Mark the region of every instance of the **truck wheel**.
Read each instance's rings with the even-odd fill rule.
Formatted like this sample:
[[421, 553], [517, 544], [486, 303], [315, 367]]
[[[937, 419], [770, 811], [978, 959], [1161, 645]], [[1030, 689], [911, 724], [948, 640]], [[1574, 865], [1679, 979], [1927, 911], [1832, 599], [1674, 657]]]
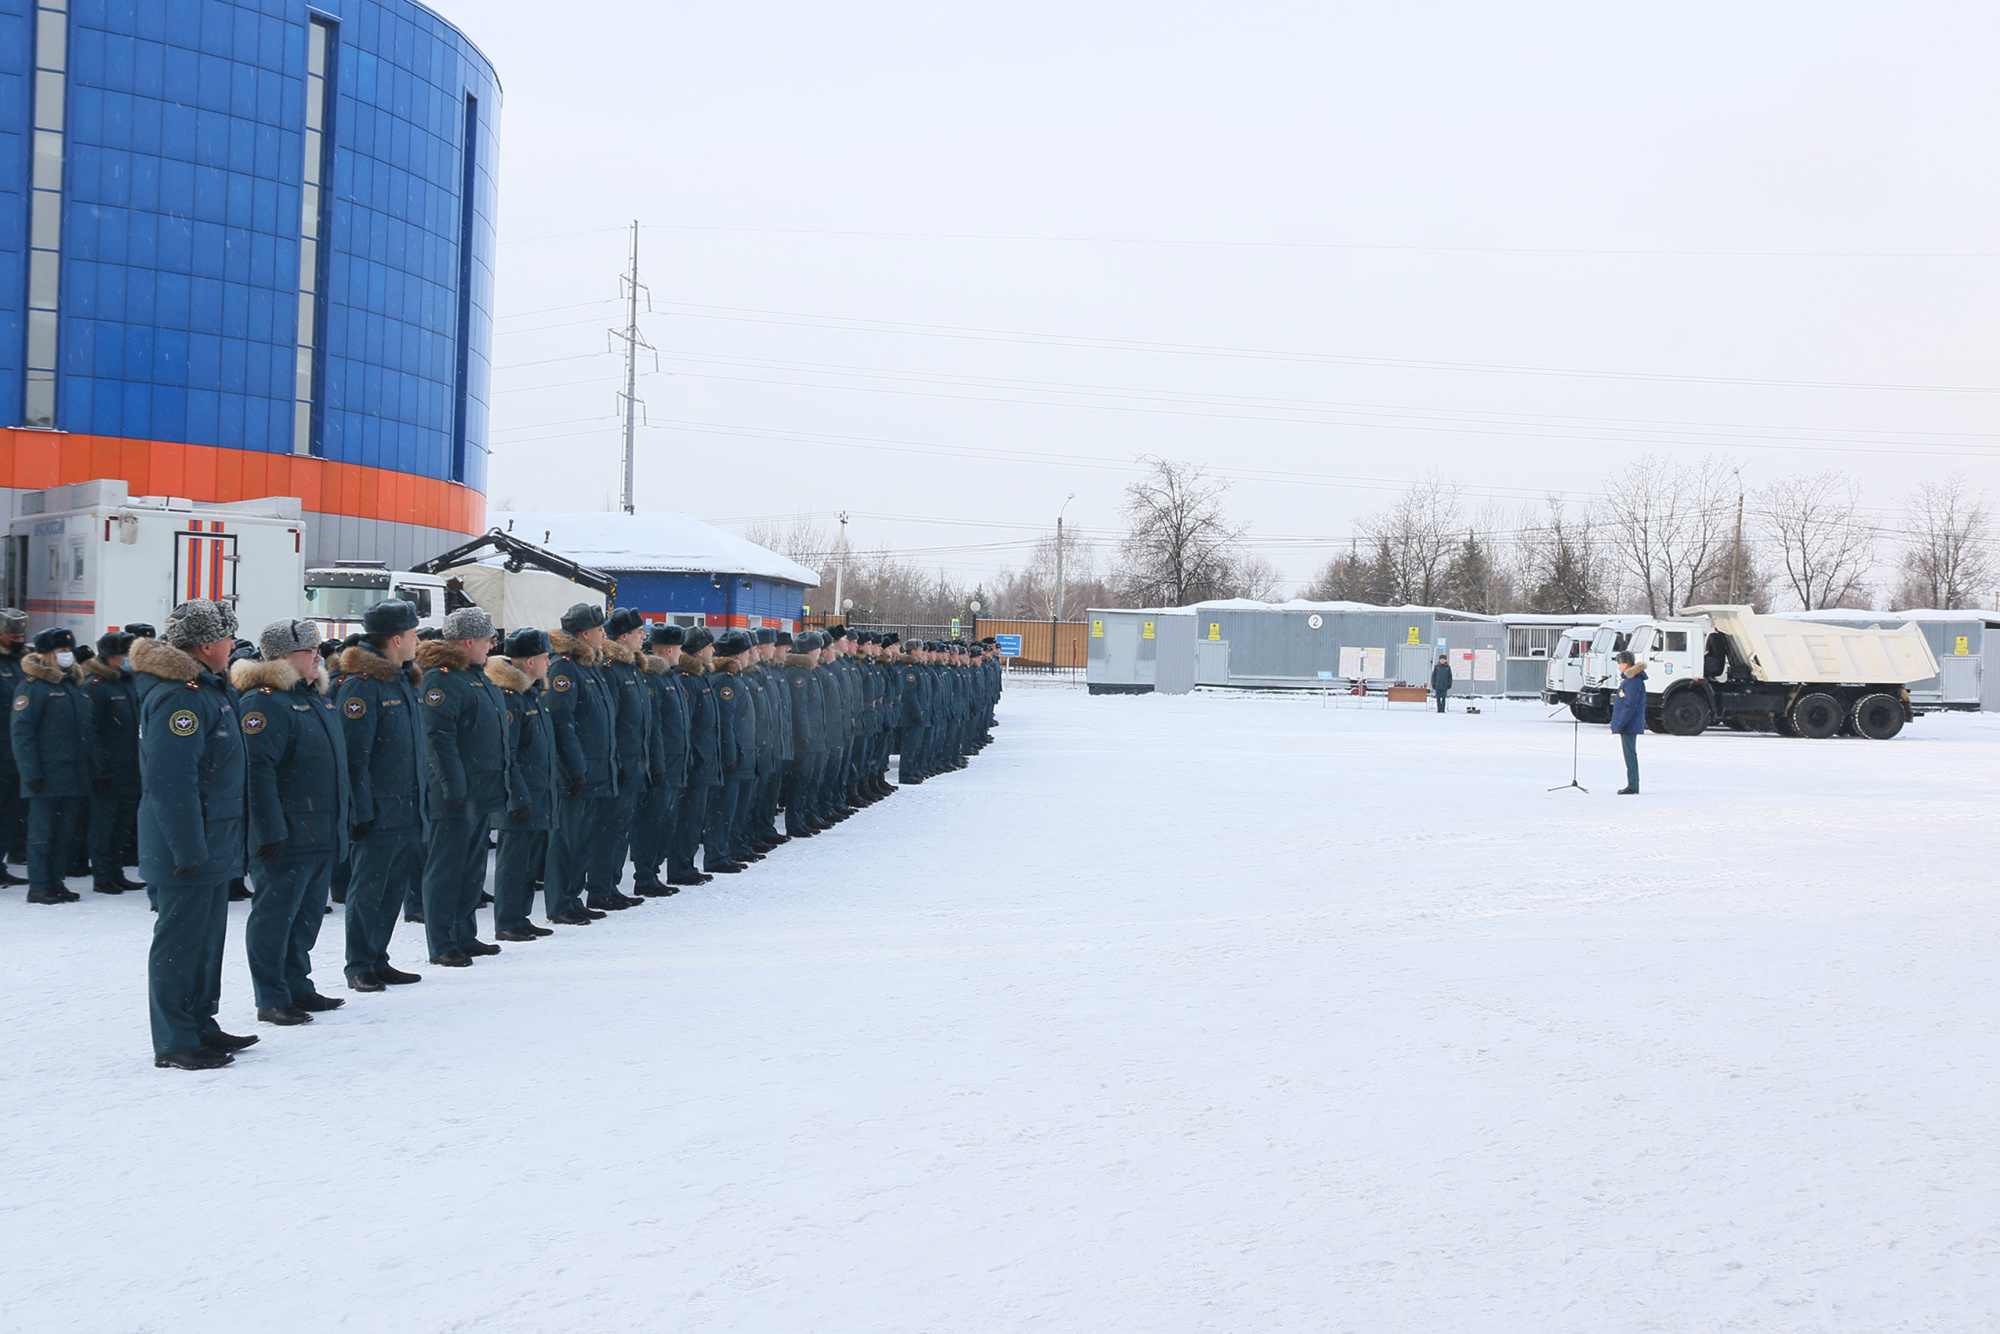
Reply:
[[1667, 699], [1661, 710], [1662, 729], [1671, 735], [1688, 736], [1698, 735], [1708, 727], [1713, 720], [1707, 701], [1694, 689], [1687, 688], [1678, 691]]
[[1798, 733], [1793, 726], [1788, 714], [1781, 712], [1771, 714], [1771, 727], [1776, 734], [1789, 737], [1796, 737]]
[[1823, 739], [1833, 736], [1840, 728], [1845, 718], [1846, 711], [1839, 700], [1826, 692], [1811, 692], [1800, 697], [1787, 713], [1795, 734], [1811, 739]]
[[1569, 706], [1574, 718], [1583, 723], [1601, 725], [1610, 722], [1609, 710], [1588, 706], [1577, 700], [1573, 700]]
[[1905, 719], [1904, 709], [1900, 700], [1885, 693], [1875, 693], [1863, 697], [1854, 705], [1850, 718], [1852, 730], [1867, 739], [1888, 740], [1897, 735], [1903, 727]]

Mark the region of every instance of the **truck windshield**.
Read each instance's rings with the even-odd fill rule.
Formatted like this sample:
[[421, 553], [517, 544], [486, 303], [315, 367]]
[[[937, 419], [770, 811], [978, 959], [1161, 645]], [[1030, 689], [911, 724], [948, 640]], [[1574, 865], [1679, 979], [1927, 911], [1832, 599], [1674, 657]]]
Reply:
[[306, 614], [310, 617], [344, 620], [359, 620], [370, 607], [388, 598], [387, 588], [336, 587], [308, 584], [305, 589]]

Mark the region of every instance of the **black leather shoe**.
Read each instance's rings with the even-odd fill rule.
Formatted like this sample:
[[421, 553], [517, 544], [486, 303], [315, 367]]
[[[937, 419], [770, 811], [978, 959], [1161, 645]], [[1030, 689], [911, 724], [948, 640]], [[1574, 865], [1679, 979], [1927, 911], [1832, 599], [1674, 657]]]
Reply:
[[586, 905], [577, 910], [594, 921], [602, 919], [609, 915], [607, 911], [590, 907]]
[[494, 902], [493, 896], [489, 893], [482, 891], [480, 900], [479, 907], [490, 907]]
[[733, 874], [740, 873], [747, 869], [744, 865], [726, 861], [717, 863], [705, 863], [704, 867], [705, 871], [711, 874]]
[[538, 938], [552, 936], [556, 934], [552, 929], [537, 926], [530, 922], [526, 924], [525, 929]]
[[509, 928], [496, 932], [496, 941], [504, 941], [512, 943], [521, 943], [537, 941], [541, 937], [535, 932], [526, 928]]
[[41, 890], [29, 890], [26, 896], [26, 903], [51, 905], [64, 903], [70, 901], [61, 890], [43, 889]]
[[606, 913], [625, 910], [633, 905], [621, 895], [615, 898], [600, 897], [586, 900], [585, 910], [597, 913]]
[[387, 966], [376, 969], [375, 976], [386, 985], [405, 985], [421, 981], [421, 975], [403, 971]]
[[234, 1035], [218, 1031], [202, 1036], [201, 1043], [203, 1047], [213, 1051], [232, 1052], [239, 1051], [257, 1044], [260, 1039], [255, 1035]]
[[14, 875], [4, 863], [0, 863], [0, 887], [5, 887], [25, 885], [29, 883], [27, 878]]
[[303, 1010], [290, 1005], [261, 1007], [257, 1011], [257, 1019], [261, 1022], [269, 1023], [278, 1026], [297, 1026], [313, 1022], [312, 1015]]
[[369, 993], [386, 991], [386, 983], [374, 972], [364, 972], [348, 978], [347, 985], [353, 991]]
[[193, 1071], [217, 1069], [232, 1064], [234, 1057], [229, 1052], [198, 1048], [178, 1052], [155, 1055], [154, 1063], [156, 1068], [171, 1068]]
[[546, 919], [558, 925], [571, 926], [587, 926], [592, 924], [594, 919], [579, 909], [550, 915]]
[[712, 877], [700, 872], [691, 872], [686, 874], [669, 877], [669, 885], [681, 887], [694, 887], [709, 883]]
[[294, 1008], [311, 1013], [327, 1012], [341, 1008], [345, 1002], [343, 998], [332, 998], [315, 993], [302, 998], [295, 998], [292, 1003]]
[[239, 880], [231, 883], [228, 894], [228, 901], [233, 902], [247, 901], [252, 898], [252, 893], [248, 886]]
[[649, 898], [658, 898], [671, 896], [679, 892], [678, 887], [673, 885], [655, 882], [641, 885], [635, 887], [637, 894]]
[[51, 892], [59, 894], [62, 902], [75, 902], [80, 900], [81, 895], [64, 887]]
[[113, 882], [95, 881], [93, 885], [93, 891], [100, 894], [116, 895], [123, 892], [123, 886]]
[[462, 952], [468, 956], [475, 958], [501, 954], [502, 950], [499, 945], [480, 941], [475, 939], [462, 947]]
[[1639, 794], [1639, 789], [1635, 787], [1625, 787], [1617, 791], [1617, 795], [1635, 795]]
[[472, 966], [473, 960], [461, 950], [451, 949], [440, 955], [431, 957], [429, 961], [432, 965], [445, 967], [460, 968]]
[[424, 924], [425, 920], [424, 915], [421, 911], [413, 912], [405, 911], [403, 919], [405, 923]]

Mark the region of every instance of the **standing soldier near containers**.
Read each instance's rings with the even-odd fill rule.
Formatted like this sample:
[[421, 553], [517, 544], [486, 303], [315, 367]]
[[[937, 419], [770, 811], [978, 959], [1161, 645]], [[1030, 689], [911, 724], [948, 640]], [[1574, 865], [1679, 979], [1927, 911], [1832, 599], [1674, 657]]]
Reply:
[[678, 625], [663, 625], [652, 630], [648, 642], [653, 651], [643, 657], [647, 687], [656, 712], [656, 726], [660, 742], [662, 772], [642, 796], [634, 823], [631, 848], [635, 893], [645, 897], [664, 897], [678, 892], [677, 887], [663, 882], [660, 875], [676, 828], [690, 764], [688, 704], [676, 668], [686, 631]]
[[713, 877], [695, 869], [694, 858], [705, 832], [710, 808], [718, 799], [724, 776], [721, 760], [720, 722], [710, 672], [715, 637], [706, 628], [697, 627], [688, 631], [677, 668], [681, 688], [688, 704], [690, 727], [690, 772], [669, 849], [669, 883], [678, 886], [695, 886], [707, 883]]
[[[750, 752], [743, 760], [744, 782], [729, 846], [731, 860], [746, 865], [762, 859], [764, 853], [758, 849], [764, 841], [757, 828], [763, 782], [768, 775], [775, 752], [775, 709], [768, 697], [761, 668], [763, 650], [755, 632], [744, 632], [749, 643], [740, 655], [737, 679], [750, 715]], [[762, 832], [769, 833], [768, 823]]]
[[[5, 863], [12, 862], [25, 864], [25, 843], [27, 802], [21, 795], [19, 777], [10, 746], [0, 747], [0, 886], [24, 885], [28, 880], [14, 875]], [[28, 617], [24, 611], [10, 607], [0, 610], [0, 696], [10, 703], [25, 677], [21, 668]]]
[[785, 773], [792, 756], [792, 707], [791, 690], [782, 661], [790, 649], [791, 635], [767, 629], [759, 632], [759, 651], [765, 660], [759, 667], [767, 685], [766, 696], [774, 715], [773, 756], [760, 801], [758, 852], [767, 852], [789, 841], [789, 836], [777, 829], [777, 810], [781, 800]]
[[251, 877], [256, 887], [244, 935], [259, 1021], [285, 1027], [311, 1023], [313, 1014], [338, 1009], [345, 1001], [319, 995], [311, 978], [311, 951], [318, 939], [335, 862], [346, 856], [351, 818], [350, 782], [343, 726], [319, 659], [319, 634], [310, 621], [289, 619], [272, 623], [261, 632], [259, 661], [237, 661], [230, 670], [244, 739], [249, 846], [255, 850]]
[[557, 827], [551, 834], [544, 883], [544, 901], [549, 921], [561, 925], [588, 925], [603, 913], [583, 906], [590, 860], [617, 785], [615, 766], [615, 703], [600, 669], [606, 616], [602, 608], [579, 602], [562, 615], [560, 631], [550, 634], [554, 655], [548, 669], [545, 697], [555, 736], [561, 794]]
[[509, 635], [504, 644], [506, 656], [488, 657], [486, 675], [502, 692], [513, 749], [506, 820], [500, 822], [494, 882], [495, 940], [526, 943], [554, 933], [550, 929], [536, 926], [529, 919], [537, 879], [542, 877], [547, 861], [549, 831], [555, 827], [559, 800], [553, 726], [545, 705], [543, 686], [549, 664], [551, 644], [547, 632], [526, 627]]
[[65, 888], [64, 877], [79, 820], [85, 817], [94, 766], [95, 741], [89, 700], [77, 679], [73, 658], [74, 636], [66, 629], [45, 629], [34, 638], [33, 651], [21, 660], [25, 678], [13, 697], [11, 744], [22, 796], [28, 801], [28, 902], [38, 904], [67, 903], [81, 897]]
[[494, 817], [507, 812], [511, 746], [503, 694], [482, 671], [494, 639], [494, 625], [486, 611], [471, 605], [446, 616], [440, 638], [420, 645], [417, 660], [426, 675], [421, 688], [428, 774], [426, 794], [430, 828], [423, 875], [424, 917], [432, 964], [449, 967], [469, 967], [475, 957], [500, 953], [500, 946], [477, 940], [477, 914], [486, 879], [488, 830]]
[[640, 905], [645, 899], [622, 894], [620, 886], [641, 796], [657, 774], [664, 781], [657, 725], [657, 710], [646, 682], [646, 671], [640, 660], [647, 628], [642, 614], [629, 607], [614, 609], [606, 619], [602, 648], [606, 661], [601, 669], [612, 711], [614, 752], [617, 778], [615, 792], [604, 802], [602, 823], [591, 845], [586, 904], [595, 911], [617, 911]]
[[424, 859], [422, 797], [426, 761], [417, 693], [422, 674], [414, 665], [418, 619], [413, 603], [390, 598], [369, 608], [363, 617], [364, 639], [340, 654], [342, 681], [335, 698], [344, 729], [351, 804], [349, 883], [345, 908], [346, 976], [351, 990], [380, 993], [386, 986], [416, 983], [421, 975], [390, 967], [388, 948], [408, 892], [420, 884]]
[[703, 834], [703, 870], [708, 873], [735, 874], [747, 868], [732, 857], [737, 810], [746, 781], [755, 764], [755, 711], [739, 677], [743, 665], [738, 659], [749, 649], [749, 637], [742, 631], [728, 630], [715, 642], [712, 692], [719, 733], [718, 757], [723, 779], [712, 797]]
[[926, 742], [925, 723], [928, 688], [923, 661], [923, 645], [920, 641], [906, 644], [901, 671], [897, 742], [899, 766], [897, 783], [904, 786], [919, 784], [924, 781], [922, 766]]
[[145, 887], [126, 878], [123, 869], [135, 848], [137, 807], [140, 794], [136, 692], [133, 675], [127, 663], [134, 636], [114, 630], [99, 638], [96, 655], [86, 665], [84, 691], [89, 703], [94, 743], [89, 811], [89, 844], [95, 892], [113, 894]]
[[812, 778], [820, 761], [820, 710], [814, 677], [817, 672], [817, 637], [813, 632], [803, 631], [788, 645], [791, 650], [784, 659], [782, 678], [789, 703], [790, 757], [785, 767], [782, 795], [785, 812], [785, 826], [787, 837], [801, 838], [813, 836], [821, 828], [810, 814], [810, 791]]
[[139, 872], [156, 897], [157, 911], [148, 969], [151, 1024], [156, 1066], [198, 1070], [230, 1064], [234, 1052], [257, 1042], [256, 1037], [227, 1035], [217, 1026], [230, 880], [243, 873], [246, 858], [245, 759], [233, 692], [223, 676], [233, 647], [234, 616], [226, 607], [199, 598], [175, 606], [160, 638], [135, 642], [132, 660], [139, 697], [141, 787], [139, 818]]

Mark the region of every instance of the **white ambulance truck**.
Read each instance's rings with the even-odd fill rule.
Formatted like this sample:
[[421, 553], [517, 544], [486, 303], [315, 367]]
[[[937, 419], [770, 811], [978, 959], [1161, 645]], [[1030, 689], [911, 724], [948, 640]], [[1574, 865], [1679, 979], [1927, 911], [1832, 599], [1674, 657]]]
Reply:
[[69, 628], [81, 644], [135, 621], [160, 627], [174, 604], [199, 597], [226, 603], [236, 611], [240, 635], [254, 640], [259, 629], [275, 619], [300, 616], [305, 566], [303, 513], [298, 498], [272, 497], [222, 506], [163, 496], [130, 496], [124, 481], [105, 479], [25, 492], [19, 498], [19, 516], [9, 524], [13, 593], [22, 598], [32, 633], [51, 627]]

